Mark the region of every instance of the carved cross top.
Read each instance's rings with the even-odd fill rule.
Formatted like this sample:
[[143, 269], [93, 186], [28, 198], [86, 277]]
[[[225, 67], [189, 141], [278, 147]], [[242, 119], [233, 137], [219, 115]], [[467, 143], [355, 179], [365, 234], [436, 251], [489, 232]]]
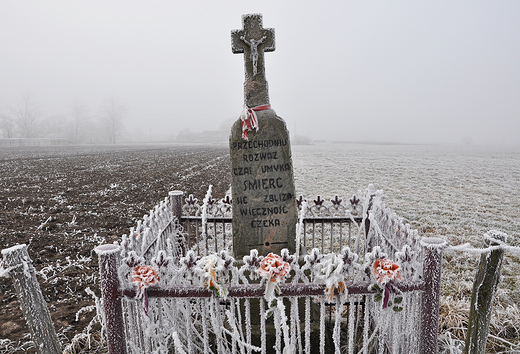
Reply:
[[244, 84], [246, 105], [250, 107], [262, 104], [268, 104], [267, 82], [265, 77], [264, 52], [270, 52], [275, 50], [275, 38], [274, 29], [270, 28], [263, 28], [262, 19], [262, 14], [248, 14], [242, 16], [243, 29], [231, 31], [232, 51], [235, 54], [244, 54], [245, 72], [246, 80]]

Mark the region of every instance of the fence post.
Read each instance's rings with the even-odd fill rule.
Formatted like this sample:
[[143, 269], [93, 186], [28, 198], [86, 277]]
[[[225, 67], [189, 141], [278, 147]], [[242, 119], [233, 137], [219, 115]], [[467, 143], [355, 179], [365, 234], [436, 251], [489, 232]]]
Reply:
[[[484, 354], [486, 351], [486, 345], [492, 311], [494, 295], [498, 286], [500, 279], [502, 263], [504, 252], [504, 248], [500, 248], [481, 255], [479, 267], [477, 270], [473, 287], [470, 307], [470, 311], [464, 354]], [[490, 231], [484, 235], [487, 245], [496, 246], [507, 242], [507, 234], [497, 231]]]
[[118, 274], [118, 269], [120, 262], [120, 246], [113, 244], [106, 244], [96, 247], [95, 250], [99, 259], [100, 279], [107, 337], [108, 350], [110, 354], [126, 354], [126, 342], [123, 319], [121, 298], [120, 285]]
[[43, 296], [35, 274], [35, 270], [29, 257], [26, 244], [22, 244], [6, 249], [1, 250], [6, 268], [10, 269], [9, 273], [13, 281], [19, 299], [20, 305], [31, 333], [34, 344], [38, 352], [44, 354], [55, 354], [62, 353], [62, 349], [55, 331], [50, 314]]
[[443, 250], [447, 245], [445, 240], [438, 238], [430, 238], [426, 237], [421, 239], [421, 245], [424, 253], [423, 266], [423, 279], [425, 283], [425, 287], [422, 298], [421, 313], [420, 354], [436, 354], [438, 351], [438, 328], [439, 318], [440, 296], [441, 275], [442, 255]]
[[182, 191], [176, 190], [174, 191], [170, 191], [169, 194], [170, 202], [173, 216], [174, 215], [180, 221], [182, 214], [182, 198], [184, 193]]

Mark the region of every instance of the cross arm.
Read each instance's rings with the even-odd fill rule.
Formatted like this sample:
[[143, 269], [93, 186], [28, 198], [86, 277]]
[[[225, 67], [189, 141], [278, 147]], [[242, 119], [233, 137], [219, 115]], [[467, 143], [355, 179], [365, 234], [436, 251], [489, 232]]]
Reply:
[[[240, 54], [244, 53], [244, 45], [245, 43], [242, 37], [246, 38], [243, 30], [232, 30], [231, 33], [232, 54]], [[267, 28], [262, 31], [263, 37], [262, 35], [261, 42], [263, 45], [263, 52], [270, 52], [275, 51], [275, 30], [272, 28]]]
[[242, 37], [244, 36], [244, 31], [242, 30], [232, 30], [231, 33], [232, 53], [235, 54], [239, 54], [244, 53], [244, 43], [241, 38]]

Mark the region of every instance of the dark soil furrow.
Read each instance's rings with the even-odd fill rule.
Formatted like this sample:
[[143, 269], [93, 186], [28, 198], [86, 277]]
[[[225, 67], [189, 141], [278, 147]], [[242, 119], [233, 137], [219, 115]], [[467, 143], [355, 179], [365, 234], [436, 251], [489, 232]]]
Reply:
[[[24, 243], [29, 245], [29, 254], [38, 273], [38, 279], [55, 325], [64, 346], [78, 333], [82, 332], [94, 316], [94, 311], [83, 311], [76, 322], [76, 313], [83, 307], [94, 305], [94, 299], [84, 291], [88, 287], [99, 294], [97, 277], [98, 271], [97, 259], [91, 250], [99, 244], [110, 243], [119, 239], [172, 190], [181, 190], [202, 200], [211, 183], [214, 197], [223, 197], [230, 185], [229, 162], [229, 149], [224, 146], [191, 146], [166, 145], [162, 146], [88, 146], [0, 149], [0, 221], [1, 249]], [[11, 280], [7, 278], [0, 278], [0, 338], [10, 339], [15, 347], [30, 340]], [[36, 352], [32, 349], [19, 352]]]

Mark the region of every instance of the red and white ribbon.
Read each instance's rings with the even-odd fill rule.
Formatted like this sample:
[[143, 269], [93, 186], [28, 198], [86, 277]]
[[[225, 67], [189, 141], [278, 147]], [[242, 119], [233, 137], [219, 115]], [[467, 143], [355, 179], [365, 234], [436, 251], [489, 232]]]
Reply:
[[251, 108], [244, 106], [244, 108], [240, 115], [240, 118], [242, 122], [242, 138], [248, 141], [248, 132], [255, 128], [258, 132], [258, 120], [256, 112], [270, 109], [271, 107], [269, 104], [265, 105], [258, 106]]

